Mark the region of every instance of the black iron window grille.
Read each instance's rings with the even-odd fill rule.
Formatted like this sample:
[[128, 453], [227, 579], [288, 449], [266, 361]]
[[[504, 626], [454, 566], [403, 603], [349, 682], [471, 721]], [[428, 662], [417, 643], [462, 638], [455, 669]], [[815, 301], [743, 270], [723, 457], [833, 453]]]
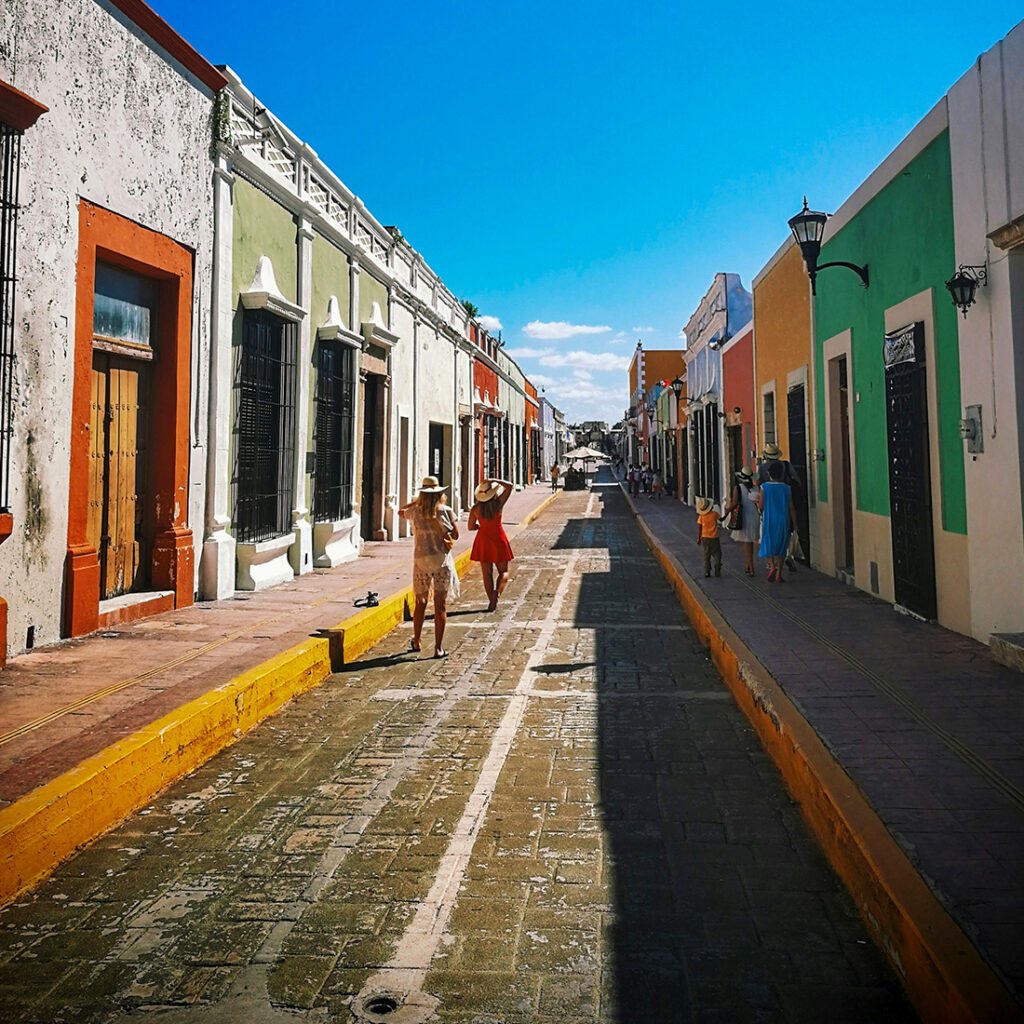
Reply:
[[353, 512], [353, 425], [355, 394], [355, 350], [335, 341], [318, 342], [316, 362], [317, 375], [314, 430], [315, 466], [313, 511], [316, 522], [331, 522], [348, 518]]
[[237, 540], [243, 543], [258, 543], [290, 532], [294, 481], [295, 381], [298, 326], [263, 310], [246, 310], [243, 315], [241, 347], [236, 364], [236, 419], [234, 492], [234, 527]]
[[0, 121], [0, 511], [9, 512], [9, 491], [13, 405], [13, 383], [15, 358], [14, 339], [16, 267], [16, 233], [17, 223], [21, 132]]

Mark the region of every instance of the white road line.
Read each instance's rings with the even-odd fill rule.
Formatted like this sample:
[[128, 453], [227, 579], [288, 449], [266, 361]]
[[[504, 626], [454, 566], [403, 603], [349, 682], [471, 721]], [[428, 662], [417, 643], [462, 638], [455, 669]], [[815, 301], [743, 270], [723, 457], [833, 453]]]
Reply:
[[[405, 931], [390, 962], [367, 981], [353, 1005], [356, 1015], [364, 1015], [365, 1002], [384, 993], [394, 994], [401, 1000], [403, 1024], [426, 1020], [436, 1005], [436, 999], [422, 992], [422, 986], [441, 941], [468, 867], [473, 848], [483, 824], [502, 769], [514, 742], [526, 707], [534, 691], [535, 669], [539, 666], [557, 628], [562, 607], [574, 581], [576, 565], [587, 552], [581, 549], [574, 551], [564, 568], [547, 616], [540, 624], [540, 630], [506, 711], [493, 737], [489, 752], [463, 814], [441, 859], [434, 882]], [[586, 518], [592, 518], [595, 495], [591, 494], [585, 513]]]

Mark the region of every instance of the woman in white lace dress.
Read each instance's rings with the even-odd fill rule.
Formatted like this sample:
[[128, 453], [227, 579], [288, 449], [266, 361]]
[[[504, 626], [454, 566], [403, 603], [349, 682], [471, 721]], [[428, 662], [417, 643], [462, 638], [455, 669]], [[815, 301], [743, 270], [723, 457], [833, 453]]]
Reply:
[[436, 477], [426, 476], [416, 499], [399, 509], [399, 515], [411, 522], [414, 535], [414, 556], [413, 579], [414, 606], [413, 615], [414, 633], [411, 645], [414, 651], [421, 651], [421, 635], [428, 598], [433, 589], [435, 642], [434, 658], [442, 658], [448, 656], [443, 643], [447, 615], [446, 606], [449, 594], [459, 596], [459, 581], [450, 547], [460, 535], [453, 514], [446, 505], [444, 495], [445, 487], [440, 486]]
[[760, 512], [757, 504], [758, 486], [750, 470], [744, 467], [736, 473], [729, 506], [723, 511], [723, 518], [727, 518], [734, 508], [740, 507], [740, 527], [731, 531], [732, 539], [743, 543], [745, 559], [745, 575], [755, 576], [754, 561], [754, 548], [760, 539]]

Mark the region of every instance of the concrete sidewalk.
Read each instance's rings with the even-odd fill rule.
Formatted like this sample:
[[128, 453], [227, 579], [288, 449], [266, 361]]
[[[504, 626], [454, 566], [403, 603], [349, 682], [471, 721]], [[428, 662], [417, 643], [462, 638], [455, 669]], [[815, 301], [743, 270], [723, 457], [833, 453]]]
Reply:
[[[347, 624], [358, 632], [363, 650], [401, 620], [405, 592], [411, 580], [412, 538], [397, 541], [365, 544], [362, 557], [329, 570], [318, 570], [261, 593], [237, 593], [229, 600], [200, 603], [15, 657], [0, 676], [0, 904], [53, 867], [67, 843], [80, 844], [114, 824], [104, 804], [119, 787], [133, 790], [121, 809], [128, 808], [207, 757], [227, 741], [327, 674], [339, 658], [333, 634], [343, 635]], [[26, 868], [25, 839], [18, 830], [65, 799], [69, 772], [78, 788], [102, 789], [89, 797], [89, 809], [63, 808], [32, 829], [39, 864]], [[536, 484], [510, 497], [503, 520], [511, 529], [529, 520], [552, 496], [549, 484]], [[461, 571], [465, 569], [472, 540], [464, 521], [454, 550]], [[74, 817], [77, 831], [65, 842], [52, 843], [39, 832], [64, 826]], [[147, 752], [119, 748], [148, 730], [155, 734]], [[380, 595], [381, 607], [363, 612], [353, 603], [372, 589]], [[222, 693], [226, 710], [207, 698], [235, 680], [238, 691]], [[178, 736], [176, 730], [188, 718], [190, 733]], [[232, 699], [237, 707], [239, 722], [232, 726]], [[159, 775], [147, 774], [146, 767], [159, 768]], [[111, 766], [132, 763], [117, 772]]]
[[[742, 547], [725, 537], [723, 578], [704, 578], [694, 510], [673, 499], [652, 500], [642, 495], [630, 500], [653, 543], [671, 555], [700, 606], [714, 610], [781, 689], [867, 801], [924, 882], [1020, 1005], [1024, 1002], [1024, 706], [1024, 677], [996, 663], [985, 646], [935, 625], [897, 614], [891, 606], [806, 567], [785, 575], [783, 585], [768, 584], [763, 561], [754, 579], [744, 576]], [[927, 933], [932, 920], [914, 920], [914, 906], [908, 906], [904, 925]]]

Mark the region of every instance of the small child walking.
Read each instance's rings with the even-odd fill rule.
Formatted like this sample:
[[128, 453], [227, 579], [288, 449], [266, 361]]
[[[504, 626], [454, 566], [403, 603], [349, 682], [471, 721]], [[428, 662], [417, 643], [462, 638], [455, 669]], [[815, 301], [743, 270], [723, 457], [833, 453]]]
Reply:
[[719, 515], [713, 511], [713, 502], [707, 498], [699, 498], [697, 504], [696, 509], [698, 517], [698, 529], [697, 544], [703, 547], [703, 565], [705, 577], [710, 577], [713, 564], [715, 576], [720, 578], [722, 565], [722, 554], [721, 543], [718, 533]]

